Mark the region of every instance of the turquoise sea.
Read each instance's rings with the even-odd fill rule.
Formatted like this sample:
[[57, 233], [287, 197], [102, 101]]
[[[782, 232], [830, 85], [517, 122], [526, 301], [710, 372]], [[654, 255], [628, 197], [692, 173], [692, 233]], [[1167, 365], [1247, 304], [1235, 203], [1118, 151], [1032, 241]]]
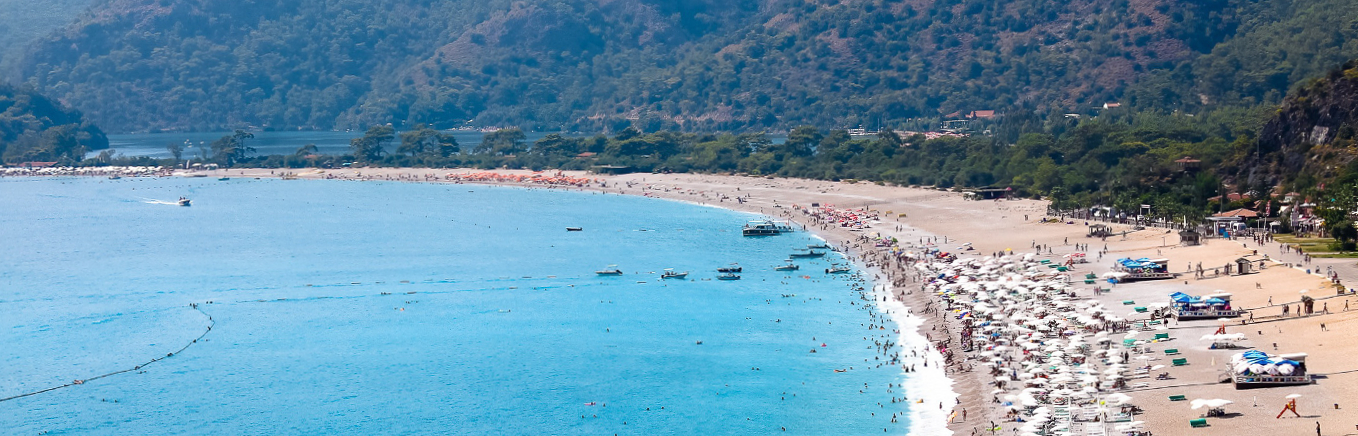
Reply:
[[[542, 435], [757, 434], [854, 435], [905, 433], [905, 403], [892, 403], [887, 384], [901, 382], [905, 374], [876, 360], [868, 312], [846, 276], [829, 277], [822, 271], [837, 257], [803, 262], [796, 275], [772, 271], [794, 249], [814, 242], [809, 234], [745, 239], [738, 229], [751, 215], [665, 200], [590, 193], [440, 184], [275, 180], [12, 178], [0, 183], [0, 399], [128, 368], [189, 348], [138, 370], [0, 403], [0, 434], [58, 434], [483, 434]], [[715, 281], [715, 268], [736, 261], [746, 269], [739, 281]], [[664, 267], [692, 273], [689, 280], [658, 280]], [[613, 263], [627, 274], [601, 278], [593, 272]], [[172, 205], [180, 195], [193, 199], [191, 208]]]

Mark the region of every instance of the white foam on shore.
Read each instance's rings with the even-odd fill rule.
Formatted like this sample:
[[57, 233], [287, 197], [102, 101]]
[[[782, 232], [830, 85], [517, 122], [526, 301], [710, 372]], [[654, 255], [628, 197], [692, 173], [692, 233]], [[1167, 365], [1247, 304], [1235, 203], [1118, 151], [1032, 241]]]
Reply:
[[[890, 284], [884, 284], [879, 288], [875, 285], [873, 295], [877, 299], [879, 310], [887, 314], [898, 327], [900, 332], [897, 339], [900, 359], [903, 365], [915, 365], [915, 371], [910, 373], [901, 372], [905, 394], [908, 398], [909, 422], [906, 435], [954, 435], [953, 431], [947, 428], [948, 415], [952, 413], [958, 401], [958, 395], [953, 388], [955, 381], [946, 375], [943, 364], [944, 358], [920, 331], [920, 327], [926, 323], [925, 319], [910, 312], [904, 303], [892, 297], [893, 289]], [[922, 348], [927, 350], [922, 357], [911, 357], [907, 351]], [[922, 366], [925, 361], [930, 362], [928, 367]], [[886, 302], [880, 302], [886, 296]]]

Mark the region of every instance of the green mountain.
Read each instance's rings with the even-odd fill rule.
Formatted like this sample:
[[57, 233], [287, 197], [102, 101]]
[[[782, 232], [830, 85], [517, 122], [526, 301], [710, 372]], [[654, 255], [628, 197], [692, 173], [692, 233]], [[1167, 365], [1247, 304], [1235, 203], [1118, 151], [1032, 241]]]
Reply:
[[0, 78], [7, 77], [12, 74], [12, 70], [23, 57], [25, 48], [33, 41], [67, 25], [72, 21], [90, 4], [92, 0], [0, 0]]
[[0, 160], [7, 163], [24, 162], [46, 162], [59, 161], [69, 164], [81, 160], [87, 151], [108, 148], [108, 141], [103, 132], [83, 118], [81, 113], [61, 105], [37, 93], [0, 85]]
[[1298, 180], [1293, 184], [1305, 187], [1340, 177], [1351, 178], [1350, 182], [1358, 182], [1358, 78], [1358, 60], [1352, 60], [1320, 77], [1309, 80], [1289, 95], [1259, 132], [1255, 150], [1245, 150], [1243, 167], [1251, 170], [1245, 177], [1257, 183], [1270, 185], [1285, 181]]
[[80, 109], [110, 131], [203, 130], [251, 126], [276, 129], [363, 128], [372, 124], [513, 125], [542, 130], [618, 130], [631, 125], [641, 129], [740, 130], [790, 127], [807, 124], [829, 127], [919, 127], [948, 114], [993, 109], [1003, 112], [1084, 113], [1107, 102], [1124, 101], [1141, 108], [1201, 110], [1220, 105], [1276, 103], [1293, 83], [1357, 55], [1354, 4], [1345, 0], [1078, 0], [1062, 2], [1031, 0], [765, 0], [742, 2], [711, 0], [455, 0], [432, 3], [414, 0], [95, 0], [90, 9], [65, 28], [33, 43], [20, 66], [25, 82]]

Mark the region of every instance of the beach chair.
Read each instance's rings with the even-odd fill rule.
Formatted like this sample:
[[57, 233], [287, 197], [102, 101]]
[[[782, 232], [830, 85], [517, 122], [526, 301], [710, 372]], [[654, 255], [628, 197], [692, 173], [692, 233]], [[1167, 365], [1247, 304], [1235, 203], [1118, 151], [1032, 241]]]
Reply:
[[1186, 396], [1184, 395], [1173, 395], [1168, 397], [1169, 400], [1173, 402], [1176, 401], [1186, 401]]
[[1176, 348], [1174, 349], [1165, 349], [1164, 351], [1165, 355], [1176, 355], [1180, 354], [1179, 350]]
[[1200, 419], [1196, 419], [1190, 420], [1190, 424], [1192, 428], [1207, 427], [1208, 425], [1206, 419]]
[[1175, 366], [1184, 366], [1188, 365], [1188, 362], [1186, 358], [1177, 358], [1172, 360], [1172, 365]]
[[1154, 337], [1155, 340], [1166, 340], [1170, 339], [1170, 338], [1168, 333], [1156, 333]]

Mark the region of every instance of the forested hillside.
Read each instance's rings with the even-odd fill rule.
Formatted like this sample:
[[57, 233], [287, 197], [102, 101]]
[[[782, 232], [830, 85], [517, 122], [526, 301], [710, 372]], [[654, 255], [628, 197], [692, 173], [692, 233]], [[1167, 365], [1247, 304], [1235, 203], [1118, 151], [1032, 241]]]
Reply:
[[1358, 57], [1358, 2], [1343, 0], [1264, 1], [1232, 3], [1237, 25], [1234, 36], [1211, 48], [1210, 53], [1189, 59], [1173, 67], [1159, 70], [1129, 90], [1126, 100], [1139, 108], [1177, 109], [1195, 111], [1226, 105], [1278, 104], [1291, 87], [1305, 80], [1324, 74], [1335, 66]]
[[29, 43], [67, 25], [84, 10], [91, 0], [0, 0], [0, 83], [14, 74], [13, 67], [23, 58], [23, 51], [27, 48]]
[[426, 123], [440, 128], [467, 125], [514, 125], [543, 130], [618, 130], [629, 125], [643, 129], [729, 130], [783, 128], [806, 124], [830, 127], [907, 126], [957, 111], [1086, 112], [1095, 105], [1126, 99], [1144, 108], [1203, 110], [1221, 102], [1233, 104], [1278, 100], [1297, 79], [1319, 73], [1353, 51], [1353, 5], [1340, 0], [1203, 0], [1075, 0], [1071, 2], [974, 0], [719, 1], [715, 0], [456, 0], [432, 3], [413, 0], [251, 0], [232, 2], [201, 0], [95, 0], [93, 7], [70, 26], [36, 43], [21, 66], [28, 83], [76, 107], [112, 131], [234, 128], [358, 128], [376, 123]]
[[61, 162], [68, 164], [79, 162], [88, 151], [108, 148], [108, 142], [103, 132], [83, 118], [81, 114], [34, 92], [14, 89], [0, 84], [0, 160], [7, 163], [24, 162]]
[[1288, 97], [1260, 132], [1254, 155], [1246, 153], [1246, 165], [1251, 171], [1247, 176], [1261, 184], [1269, 184], [1296, 179], [1299, 185], [1306, 186], [1333, 179], [1347, 173], [1358, 175], [1358, 163], [1354, 162], [1358, 154], [1358, 59], [1331, 70], [1328, 74], [1308, 81]]

